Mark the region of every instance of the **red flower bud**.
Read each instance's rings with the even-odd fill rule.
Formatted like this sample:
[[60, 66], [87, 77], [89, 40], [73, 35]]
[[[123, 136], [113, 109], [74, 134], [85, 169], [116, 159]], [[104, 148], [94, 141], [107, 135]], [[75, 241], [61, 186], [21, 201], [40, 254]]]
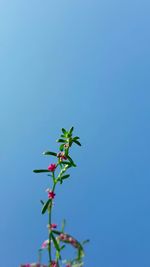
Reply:
[[57, 166], [56, 164], [51, 164], [48, 166], [48, 170], [52, 172], [54, 172]]
[[57, 224], [53, 223], [54, 224], [50, 224], [49, 228], [52, 229], [53, 229], [57, 228]]

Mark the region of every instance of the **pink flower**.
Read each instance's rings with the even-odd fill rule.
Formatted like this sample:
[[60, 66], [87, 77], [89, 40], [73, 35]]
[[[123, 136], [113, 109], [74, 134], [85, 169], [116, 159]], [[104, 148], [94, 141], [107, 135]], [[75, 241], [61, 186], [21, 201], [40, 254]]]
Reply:
[[55, 195], [56, 195], [53, 191], [49, 191], [48, 194], [48, 198], [50, 199], [54, 199]]
[[[45, 240], [42, 244], [41, 248], [43, 249], [47, 248], [49, 244], [49, 240]], [[28, 266], [27, 265], [27, 267], [28, 267]], [[29, 267], [30, 267], [30, 266], [29, 265]]]
[[71, 267], [71, 265], [69, 264], [67, 264], [66, 267]]
[[74, 238], [70, 237], [68, 238], [68, 242], [74, 246], [75, 247], [79, 246], [78, 245], [77, 242]]
[[52, 261], [51, 263], [51, 267], [58, 267], [58, 265], [56, 261]]
[[67, 143], [68, 144], [64, 144], [64, 148], [69, 148], [69, 144]]
[[49, 228], [52, 229], [53, 229], [57, 228], [57, 224], [53, 223], [54, 224], [51, 224]]
[[70, 242], [76, 249], [78, 246], [78, 244], [76, 240], [72, 239], [72, 241]]
[[60, 240], [68, 241], [67, 240], [67, 235], [62, 233], [59, 235]]
[[62, 160], [67, 160], [67, 157], [66, 157], [64, 152], [59, 152], [57, 155], [57, 157], [61, 159]]
[[62, 233], [61, 233], [58, 238], [60, 239], [58, 240], [62, 240], [62, 241], [70, 243], [70, 244], [76, 248], [78, 247], [78, 242], [72, 237], [66, 234]]
[[48, 166], [48, 170], [52, 172], [54, 172], [57, 166], [56, 164], [51, 164]]

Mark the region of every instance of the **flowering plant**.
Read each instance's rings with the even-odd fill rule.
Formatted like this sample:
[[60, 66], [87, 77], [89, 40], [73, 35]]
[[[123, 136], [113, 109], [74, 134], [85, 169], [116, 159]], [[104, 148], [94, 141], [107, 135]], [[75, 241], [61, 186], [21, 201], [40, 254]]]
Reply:
[[[48, 239], [43, 242], [39, 251], [39, 263], [22, 265], [19, 267], [58, 267], [63, 266], [64, 263], [66, 267], [79, 267], [83, 266], [83, 262], [84, 252], [83, 246], [88, 240], [81, 243], [75, 238], [71, 235], [65, 232], [65, 220], [63, 221], [62, 226], [60, 230], [57, 229], [57, 224], [54, 223], [52, 219], [53, 203], [56, 196], [56, 186], [63, 183], [67, 179], [70, 177], [70, 174], [67, 174], [68, 168], [77, 167], [70, 155], [70, 149], [74, 143], [75, 144], [81, 147], [81, 143], [79, 141], [80, 138], [77, 136], [73, 137], [73, 132], [74, 128], [73, 127], [68, 131], [62, 127], [62, 133], [60, 139], [57, 140], [58, 143], [61, 143], [59, 147], [59, 152], [55, 152], [49, 151], [43, 152], [43, 155], [47, 156], [51, 156], [55, 158], [55, 163], [51, 163], [46, 169], [38, 169], [34, 170], [34, 173], [47, 173], [51, 180], [51, 188], [46, 189], [47, 195], [47, 199], [45, 202], [41, 200], [42, 208], [42, 214], [48, 213]], [[72, 259], [62, 261], [62, 253], [66, 246], [67, 245], [71, 245], [76, 251], [76, 257]], [[48, 250], [48, 265], [41, 265], [41, 254], [44, 250]]]

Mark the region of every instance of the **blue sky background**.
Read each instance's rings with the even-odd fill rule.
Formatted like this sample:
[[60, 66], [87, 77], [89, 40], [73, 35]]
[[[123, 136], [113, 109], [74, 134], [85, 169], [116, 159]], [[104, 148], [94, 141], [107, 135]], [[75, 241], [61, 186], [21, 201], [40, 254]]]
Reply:
[[91, 242], [86, 248], [85, 267], [150, 267], [150, 170], [149, 165], [150, 137], [150, 80], [149, 76], [150, 60], [150, 36], [149, 32], [150, 18], [149, 14], [150, 4], [149, 0], [128, 0], [124, 1], [116, 0], [57, 0], [53, 1], [25, 0], [0, 0], [0, 115], [1, 127], [0, 160], [1, 164], [0, 173], [0, 208], [1, 212], [0, 221], [0, 265], [8, 267], [18, 267], [20, 263], [36, 261], [36, 252], [47, 233], [45, 216], [41, 216], [39, 199], [46, 198], [45, 189], [48, 185], [48, 176], [31, 173], [33, 169], [47, 166], [50, 162], [50, 158], [45, 158], [40, 154], [47, 149], [56, 149], [55, 140], [59, 134], [61, 127], [75, 126], [75, 133], [81, 137], [82, 148], [73, 148], [73, 155], [79, 167], [72, 171], [72, 178], [64, 183], [63, 187], [58, 189], [54, 215], [54, 221], [59, 224], [64, 217], [67, 219], [67, 230], [80, 239], [90, 238]]

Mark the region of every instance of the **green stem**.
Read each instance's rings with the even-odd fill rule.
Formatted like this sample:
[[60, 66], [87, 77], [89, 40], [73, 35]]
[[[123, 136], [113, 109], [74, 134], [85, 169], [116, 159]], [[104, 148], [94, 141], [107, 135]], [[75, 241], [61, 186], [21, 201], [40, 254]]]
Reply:
[[[49, 228], [49, 241], [48, 250], [49, 258], [49, 262], [50, 264], [52, 260], [51, 253], [51, 231]], [[51, 224], [51, 206], [48, 212], [48, 224], [50, 227]], [[52, 205], [51, 203], [50, 205]]]
[[[50, 206], [48, 212], [48, 219], [49, 231], [48, 229], [49, 233], [49, 244], [48, 248], [49, 260], [49, 267], [52, 261], [51, 246], [51, 231], [50, 227], [52, 220], [52, 201], [51, 199]], [[52, 192], [56, 191], [55, 190], [55, 189], [57, 182], [56, 183], [54, 172], [52, 173], [53, 183]]]
[[[48, 248], [49, 260], [49, 267], [51, 266], [52, 259], [51, 246], [51, 239], [52, 241], [51, 236], [51, 231], [50, 227], [52, 220], [52, 201], [51, 199], [50, 206], [48, 212], [48, 219], [49, 231], [48, 229], [49, 233], [49, 244]], [[53, 183], [52, 192], [56, 191], [55, 190], [56, 185], [58, 181], [57, 180], [55, 177], [54, 171], [53, 173], [52, 171], [52, 175]], [[62, 171], [62, 167], [61, 162], [58, 162], [59, 166], [60, 164], [60, 168]], [[67, 154], [69, 153], [69, 149], [68, 147]]]

